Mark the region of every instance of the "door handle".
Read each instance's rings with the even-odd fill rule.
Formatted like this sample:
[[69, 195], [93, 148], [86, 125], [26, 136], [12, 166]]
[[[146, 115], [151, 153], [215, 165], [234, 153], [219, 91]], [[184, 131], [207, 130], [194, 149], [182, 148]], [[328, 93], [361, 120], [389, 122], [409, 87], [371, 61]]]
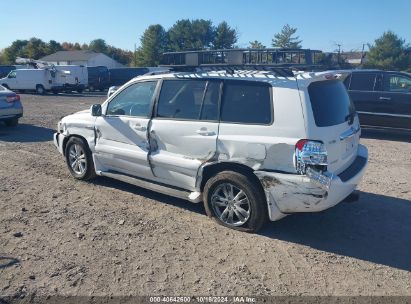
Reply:
[[141, 131], [145, 131], [148, 129], [144, 126], [140, 126], [142, 125], [138, 123], [138, 125], [137, 123], [134, 127], [135, 130]]
[[197, 134], [204, 136], [212, 136], [216, 134], [214, 131], [209, 131], [205, 128], [201, 128], [201, 129], [196, 131]]
[[379, 97], [379, 100], [384, 100], [389, 101], [392, 99], [389, 97], [381, 97], [383, 96]]

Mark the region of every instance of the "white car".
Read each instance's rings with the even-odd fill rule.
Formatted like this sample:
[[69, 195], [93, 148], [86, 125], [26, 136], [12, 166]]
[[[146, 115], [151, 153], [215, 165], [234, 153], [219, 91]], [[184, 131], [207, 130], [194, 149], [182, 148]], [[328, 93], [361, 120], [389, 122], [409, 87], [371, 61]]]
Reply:
[[267, 219], [274, 221], [292, 213], [321, 211], [340, 203], [353, 192], [364, 174], [368, 160], [368, 150], [360, 143], [360, 127], [358, 117], [342, 82], [336, 78], [342, 75], [331, 72], [292, 74], [261, 71], [238, 71], [229, 70], [191, 73], [172, 73], [137, 77], [121, 87], [101, 105], [93, 105], [90, 109], [63, 118], [59, 123], [54, 142], [60, 153], [64, 155], [71, 173], [76, 179], [87, 180], [99, 175], [120, 180], [149, 189], [185, 199], [195, 203], [203, 201], [208, 215], [227, 227], [248, 231], [258, 231]]

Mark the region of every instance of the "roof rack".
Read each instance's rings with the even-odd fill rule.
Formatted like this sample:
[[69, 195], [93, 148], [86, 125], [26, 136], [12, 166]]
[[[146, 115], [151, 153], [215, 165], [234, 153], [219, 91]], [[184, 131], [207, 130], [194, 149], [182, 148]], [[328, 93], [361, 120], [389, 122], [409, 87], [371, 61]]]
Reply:
[[287, 77], [294, 76], [292, 70], [316, 70], [325, 68], [317, 63], [317, 55], [323, 52], [318, 50], [302, 49], [289, 49], [272, 48], [268, 49], [231, 49], [170, 52], [164, 53], [160, 62], [160, 66], [167, 68], [175, 72], [199, 72], [220, 70], [224, 70], [231, 75], [235, 71], [242, 70], [255, 70], [272, 72], [280, 76]]
[[293, 65], [312, 65], [317, 63], [317, 56], [323, 52], [318, 50], [302, 49], [290, 49], [270, 48], [268, 49], [231, 49], [209, 50], [186, 51], [178, 52], [171, 52], [163, 53], [160, 63], [165, 66], [190, 66], [213, 65], [220, 64], [243, 65], [282, 65], [286, 64]]

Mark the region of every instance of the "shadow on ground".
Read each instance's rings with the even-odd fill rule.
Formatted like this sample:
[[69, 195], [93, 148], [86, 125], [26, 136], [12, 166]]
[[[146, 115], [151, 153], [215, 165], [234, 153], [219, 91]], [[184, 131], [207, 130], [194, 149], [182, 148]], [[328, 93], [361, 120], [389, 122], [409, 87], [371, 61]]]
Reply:
[[272, 238], [300, 244], [320, 250], [401, 269], [411, 271], [411, 201], [397, 198], [369, 193], [361, 192], [360, 201], [352, 203], [343, 203], [321, 213], [305, 214], [295, 214], [280, 221], [269, 224], [260, 234]]
[[[259, 235], [275, 239], [282, 240], [311, 247], [323, 251], [367, 261], [401, 269], [411, 271], [411, 201], [372, 193], [360, 192], [360, 201], [352, 203], [341, 203], [335, 207], [320, 213], [311, 213], [293, 214], [279, 221], [268, 223]], [[99, 177], [94, 183], [106, 187], [110, 187], [136, 194], [197, 213], [206, 215], [202, 204], [195, 204], [130, 185], [120, 181]]]
[[53, 136], [54, 130], [52, 129], [36, 126], [28, 124], [20, 124], [16, 126], [12, 127], [8, 127], [1, 123], [0, 124], [0, 141], [11, 142], [19, 142], [30, 143], [50, 141], [53, 140]]

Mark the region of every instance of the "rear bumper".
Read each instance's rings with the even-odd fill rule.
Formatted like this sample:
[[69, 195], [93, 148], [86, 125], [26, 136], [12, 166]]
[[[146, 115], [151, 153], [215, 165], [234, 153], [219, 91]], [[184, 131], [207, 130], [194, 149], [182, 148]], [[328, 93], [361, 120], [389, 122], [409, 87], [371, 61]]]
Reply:
[[319, 212], [334, 206], [343, 200], [353, 192], [361, 180], [365, 172], [368, 161], [368, 151], [365, 146], [359, 145], [356, 159], [352, 165], [339, 175], [333, 176], [328, 189], [311, 180], [307, 176], [292, 174], [288, 174], [260, 171], [255, 172], [261, 182], [265, 192], [268, 204], [269, 216], [271, 220], [277, 220], [285, 216], [290, 213], [305, 212]]
[[19, 118], [23, 116], [23, 111], [22, 107], [10, 107], [12, 108], [0, 109], [0, 120], [6, 120], [10, 119]]
[[64, 155], [63, 146], [65, 136], [63, 134], [56, 132], [53, 136], [53, 142], [56, 147], [60, 153], [60, 154]]

